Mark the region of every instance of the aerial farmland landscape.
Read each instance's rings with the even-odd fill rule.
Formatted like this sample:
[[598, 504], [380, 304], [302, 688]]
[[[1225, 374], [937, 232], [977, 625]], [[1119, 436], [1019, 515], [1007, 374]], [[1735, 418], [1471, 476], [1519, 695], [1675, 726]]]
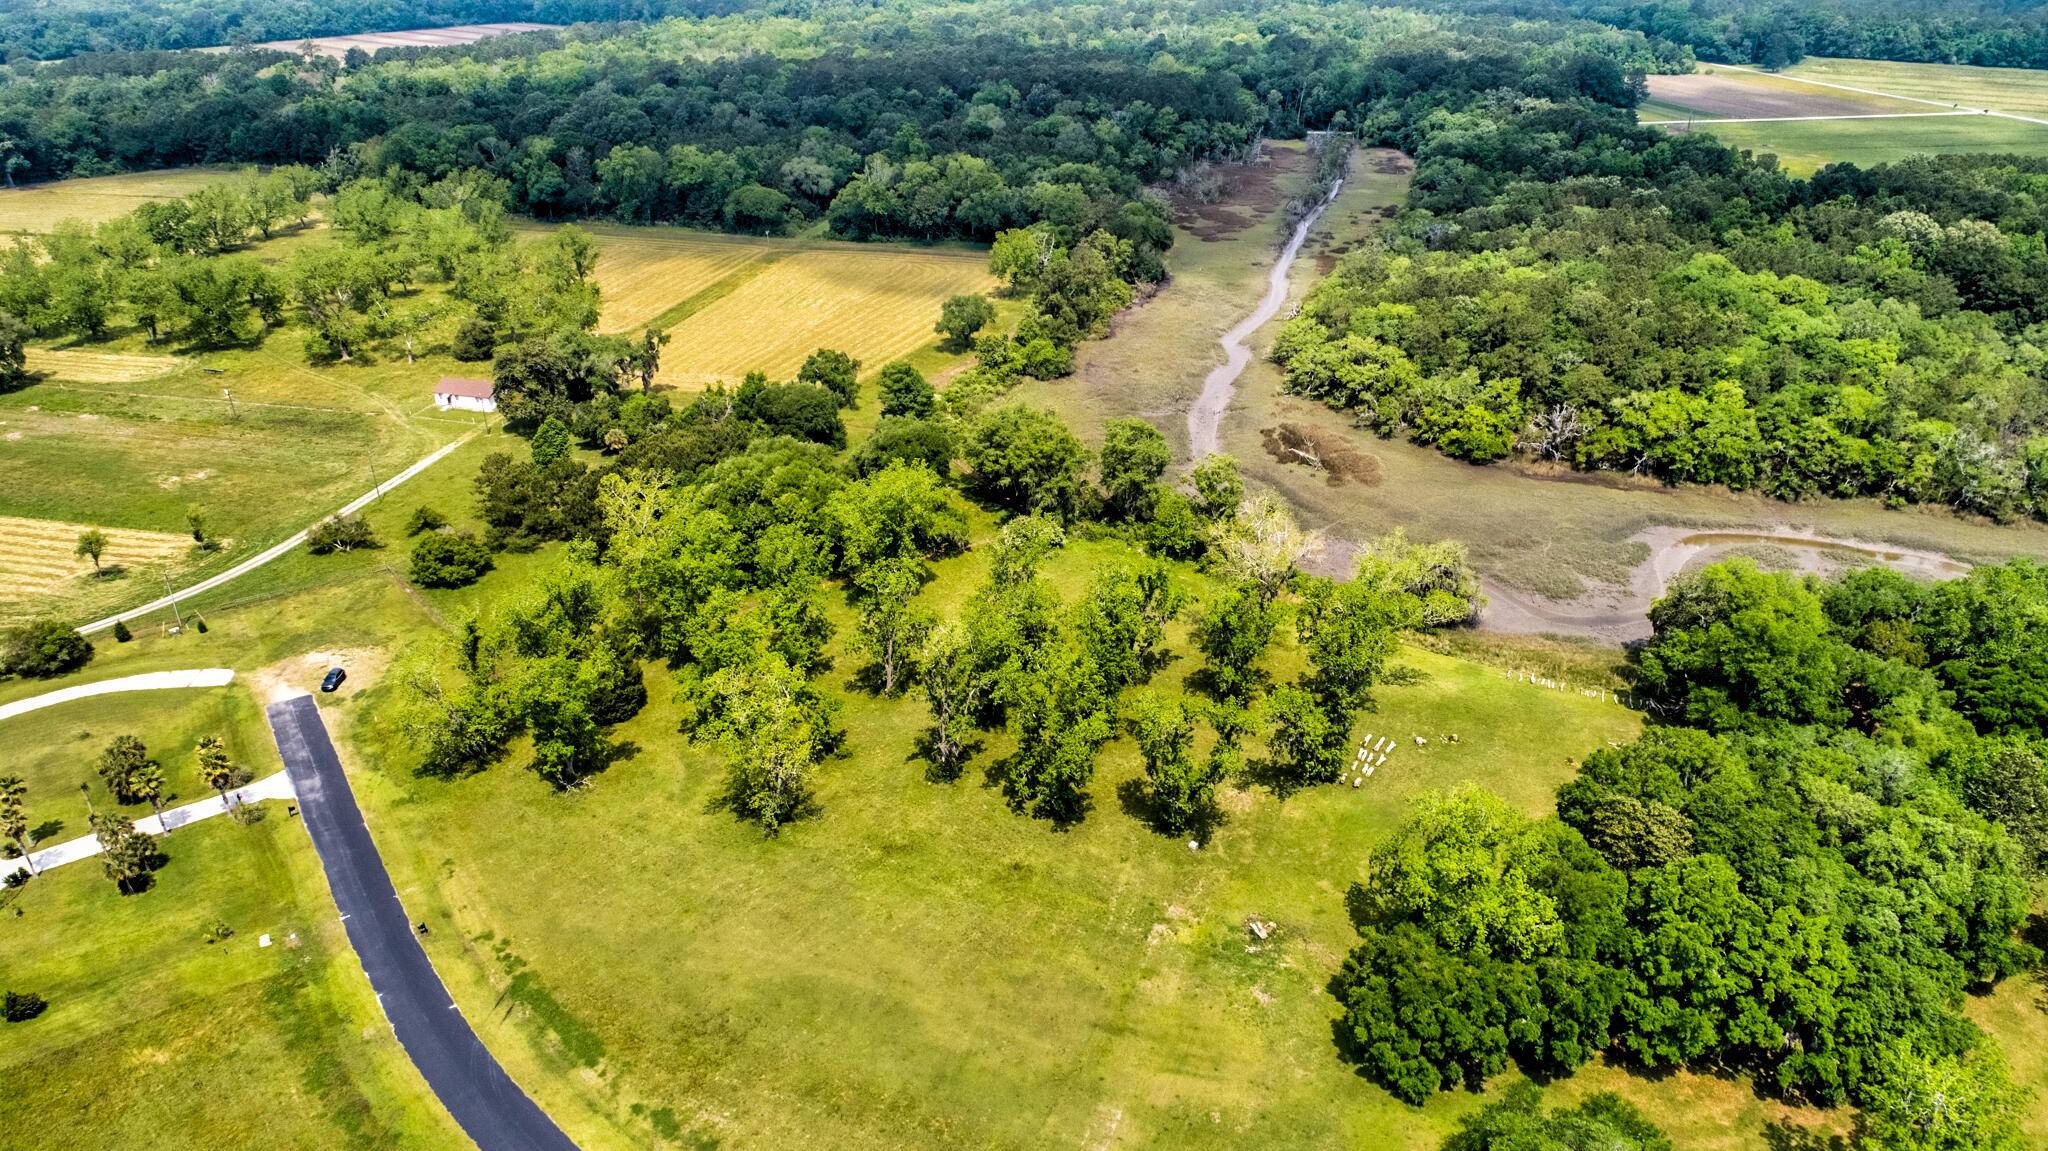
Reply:
[[2048, 8], [1967, 0], [1711, 0], [1660, 9], [1592, 0], [1239, 3], [465, 0], [54, 0], [0, 5], [0, 1149], [1358, 1148], [1451, 1151], [2020, 1151], [2048, 1141]]

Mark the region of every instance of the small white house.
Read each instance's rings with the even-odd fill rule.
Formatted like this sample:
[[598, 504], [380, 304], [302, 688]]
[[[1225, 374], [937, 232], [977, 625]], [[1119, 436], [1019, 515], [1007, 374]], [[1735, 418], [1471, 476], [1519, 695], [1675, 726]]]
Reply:
[[444, 410], [452, 409], [491, 413], [497, 410], [493, 383], [489, 380], [455, 377], [442, 377], [436, 387], [434, 397], [437, 408]]

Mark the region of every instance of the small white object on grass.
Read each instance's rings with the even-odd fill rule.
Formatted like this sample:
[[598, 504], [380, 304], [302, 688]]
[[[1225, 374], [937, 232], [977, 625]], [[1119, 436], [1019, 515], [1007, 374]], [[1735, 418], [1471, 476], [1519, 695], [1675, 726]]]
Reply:
[[1198, 851], [1200, 846], [1199, 841], [1195, 840], [1190, 840], [1187, 845], [1191, 851]]
[[270, 935], [266, 933], [259, 936], [259, 948], [267, 948], [272, 946], [272, 939]]

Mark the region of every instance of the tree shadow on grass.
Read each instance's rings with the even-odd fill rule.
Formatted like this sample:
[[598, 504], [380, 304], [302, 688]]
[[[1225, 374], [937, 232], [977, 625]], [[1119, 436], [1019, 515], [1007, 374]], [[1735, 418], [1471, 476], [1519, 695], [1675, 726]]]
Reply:
[[61, 834], [66, 826], [65, 821], [61, 818], [52, 818], [44, 821], [31, 829], [30, 834], [33, 841], [39, 845], [46, 844]]
[[1848, 1151], [1852, 1144], [1841, 1135], [1817, 1132], [1780, 1119], [1765, 1122], [1761, 1132], [1763, 1144], [1767, 1151]]
[[956, 783], [964, 774], [967, 767], [984, 747], [984, 741], [978, 738], [963, 741], [957, 762], [950, 766], [940, 764], [935, 754], [936, 730], [927, 727], [915, 737], [910, 761], [921, 761], [926, 765], [924, 774], [927, 781], [935, 783]]

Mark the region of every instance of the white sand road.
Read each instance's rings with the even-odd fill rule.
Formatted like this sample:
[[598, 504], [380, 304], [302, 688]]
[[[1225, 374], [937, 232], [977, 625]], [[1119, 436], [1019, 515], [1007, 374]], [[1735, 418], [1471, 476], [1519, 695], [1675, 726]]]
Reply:
[[153, 672], [69, 686], [26, 699], [0, 705], [0, 721], [43, 708], [76, 700], [120, 692], [225, 686], [235, 678], [232, 669], [211, 668]]

